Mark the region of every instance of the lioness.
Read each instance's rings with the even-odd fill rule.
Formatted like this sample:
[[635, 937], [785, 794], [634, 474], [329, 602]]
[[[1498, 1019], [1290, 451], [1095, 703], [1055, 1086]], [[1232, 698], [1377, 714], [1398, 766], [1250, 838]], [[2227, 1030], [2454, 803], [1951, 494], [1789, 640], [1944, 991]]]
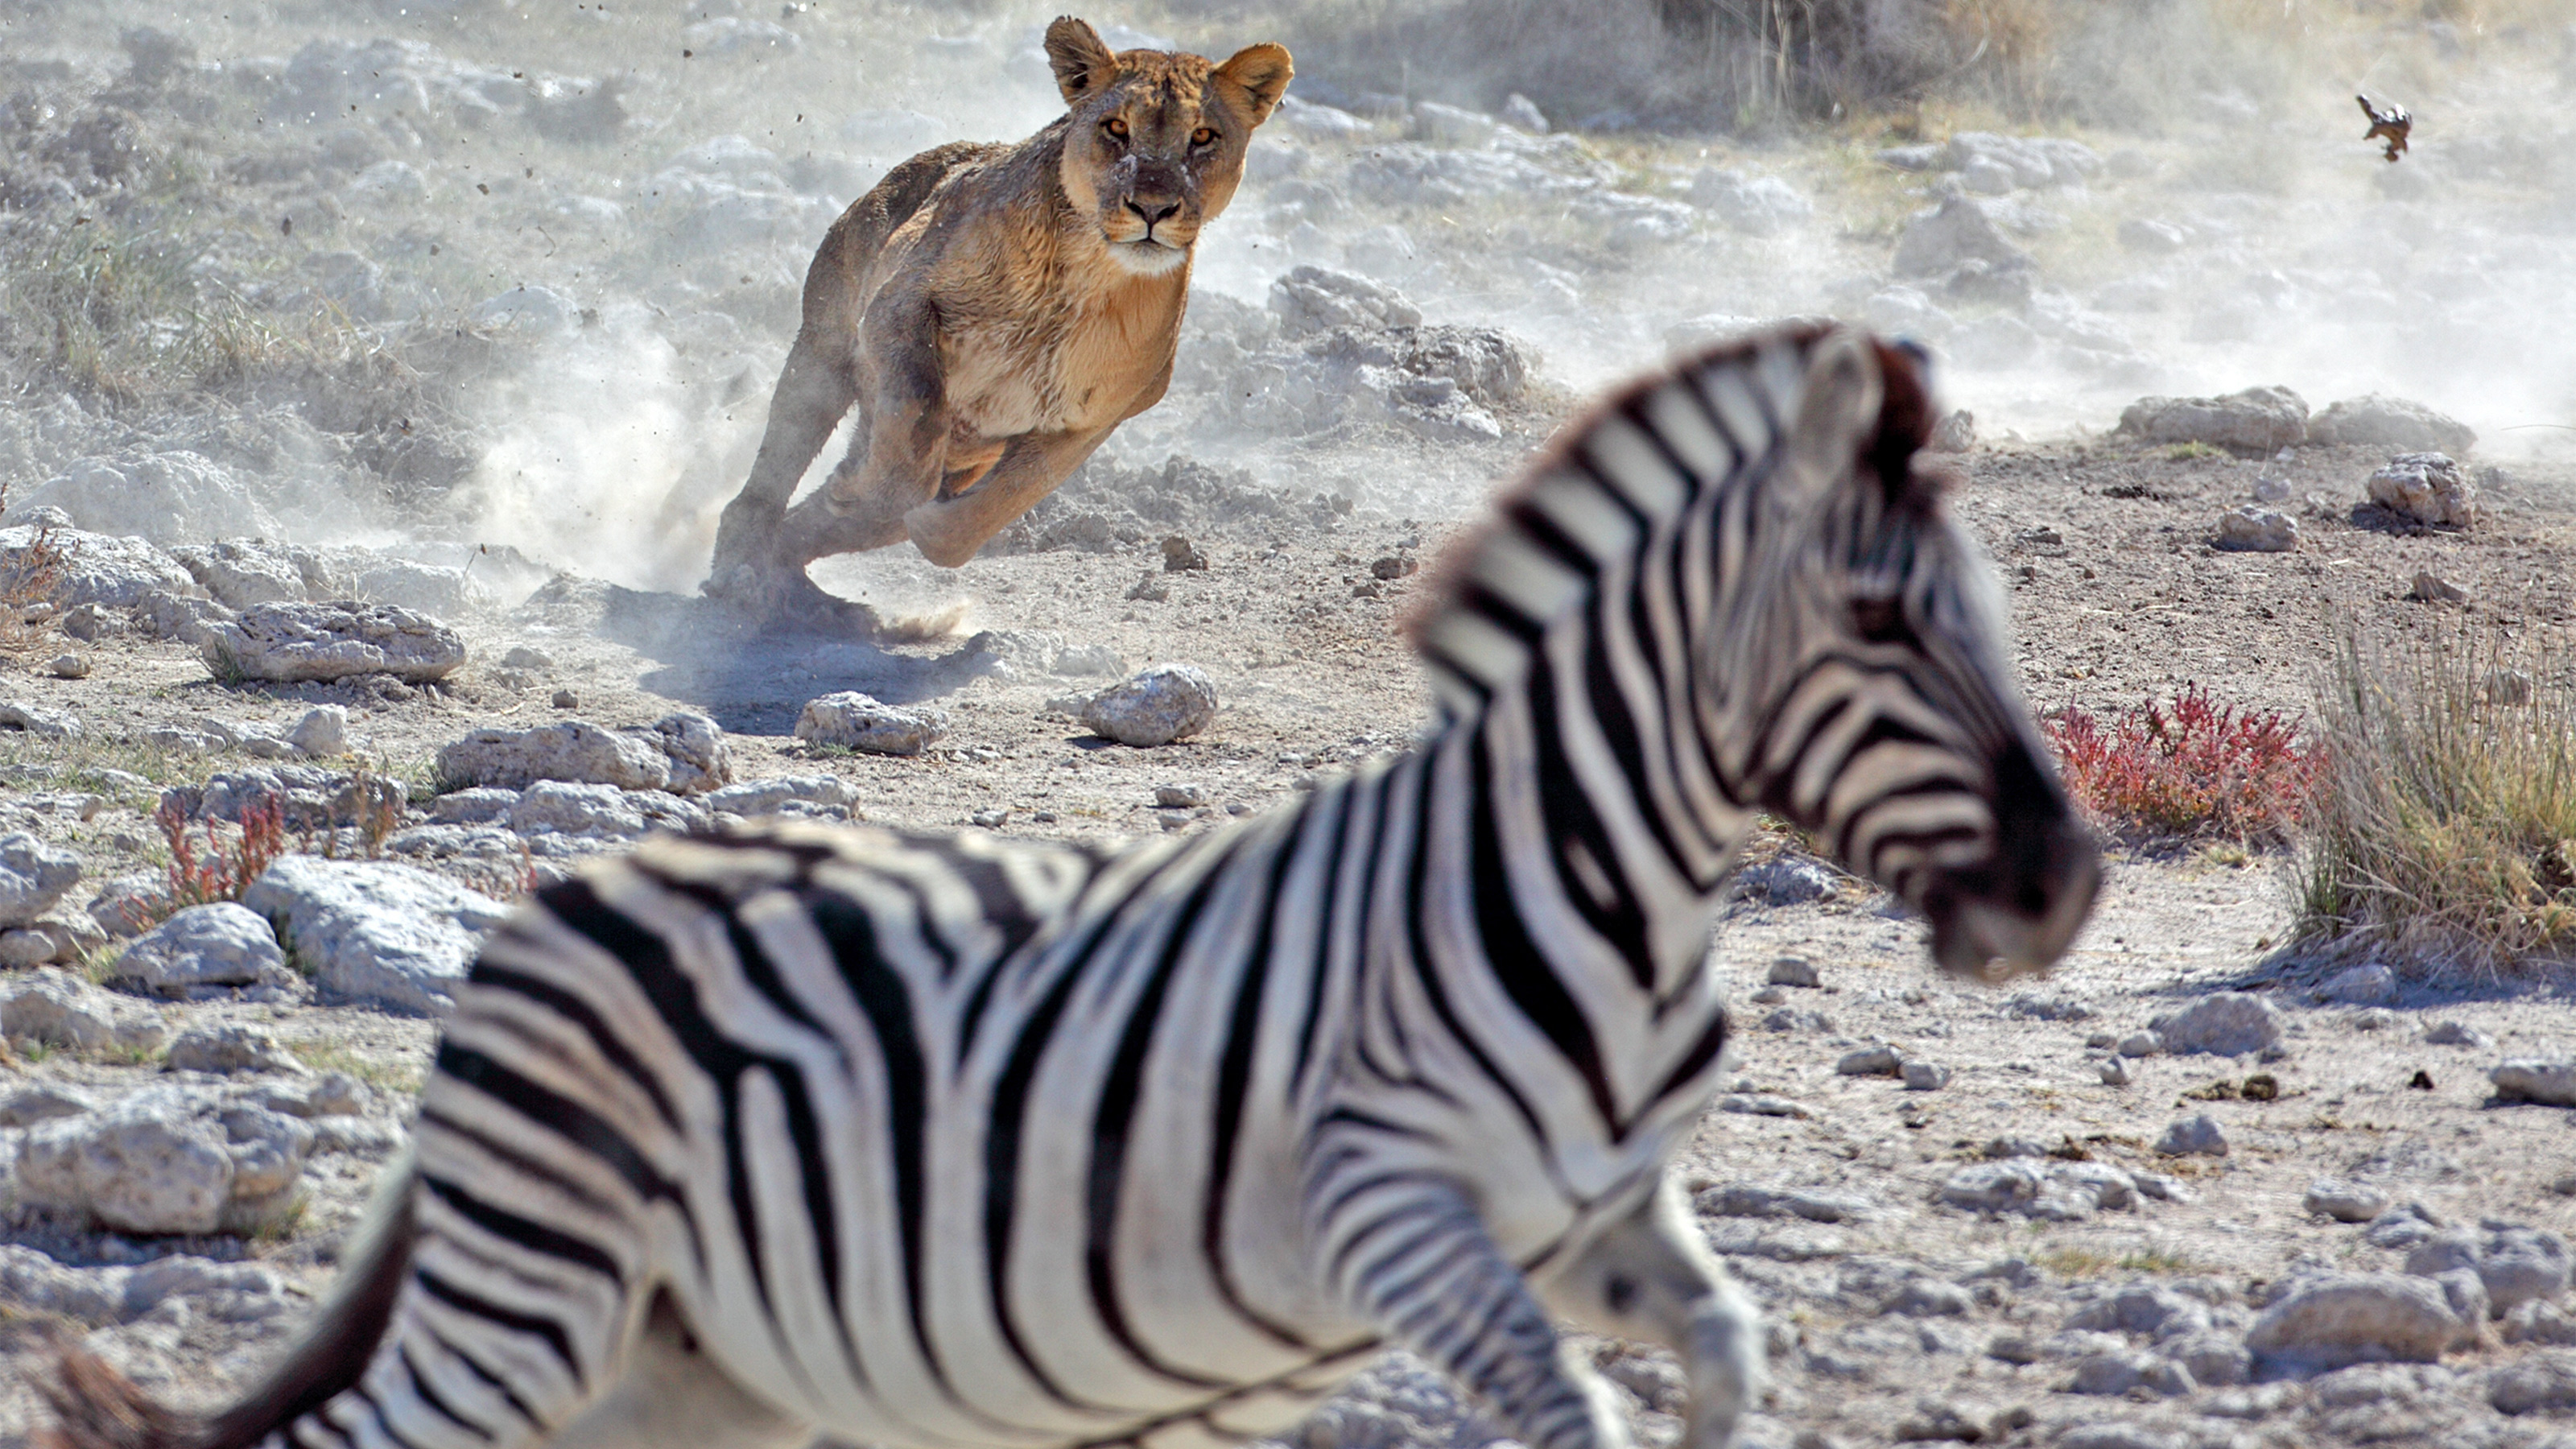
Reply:
[[[954, 568], [1054, 488], [1122, 422], [1154, 405], [1168, 388], [1197, 235], [1228, 204], [1242, 177], [1249, 134], [1271, 115], [1293, 74], [1290, 54], [1278, 44], [1253, 44], [1219, 65], [1195, 55], [1140, 50], [1112, 53], [1087, 23], [1065, 16], [1049, 26], [1044, 45], [1068, 113], [1018, 145], [954, 143], [898, 165], [833, 224], [808, 271], [801, 324], [776, 388], [763, 441], [745, 487], [723, 512], [707, 591], [776, 612], [841, 611], [802, 571], [813, 559], [911, 540], [933, 562]], [[804, 471], [854, 402], [859, 409], [853, 445], [823, 487], [791, 511], [786, 507]]]

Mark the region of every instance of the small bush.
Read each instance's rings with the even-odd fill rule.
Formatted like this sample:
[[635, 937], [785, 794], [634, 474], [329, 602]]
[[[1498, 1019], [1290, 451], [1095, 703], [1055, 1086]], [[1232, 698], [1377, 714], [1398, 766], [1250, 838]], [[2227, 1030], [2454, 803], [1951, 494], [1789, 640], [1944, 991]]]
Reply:
[[2314, 753], [2300, 743], [2296, 724], [2274, 712], [2241, 711], [2217, 704], [2198, 684], [2189, 684], [2168, 706], [2152, 702], [2107, 722], [2073, 705], [2043, 722], [2043, 733], [2060, 757], [2063, 778], [2074, 797], [2111, 828], [2132, 835], [2169, 838], [2220, 837], [2241, 842], [2280, 842], [2298, 819], [2316, 769]]
[[273, 798], [243, 807], [240, 830], [228, 841], [211, 820], [202, 823], [203, 847], [190, 837], [188, 816], [173, 801], [165, 801], [155, 812], [154, 820], [166, 839], [171, 856], [166, 903], [169, 911], [221, 901], [235, 901], [288, 846], [281, 803]]
[[2295, 946], [2324, 957], [2368, 955], [2429, 974], [2458, 970], [2490, 980], [2536, 964], [2576, 959], [2576, 688], [2565, 679], [2534, 678], [2531, 666], [2564, 651], [2516, 652], [2495, 635], [2472, 632], [2393, 650], [2374, 649], [2346, 627], [2328, 666], [2319, 701], [2324, 765], [2303, 841]]
[[[12, 557], [0, 562], [0, 655], [17, 656], [45, 642], [46, 626], [60, 608], [68, 578], [68, 555], [50, 528], [39, 528], [27, 546], [13, 551]], [[6, 489], [0, 488], [0, 507], [6, 507]]]

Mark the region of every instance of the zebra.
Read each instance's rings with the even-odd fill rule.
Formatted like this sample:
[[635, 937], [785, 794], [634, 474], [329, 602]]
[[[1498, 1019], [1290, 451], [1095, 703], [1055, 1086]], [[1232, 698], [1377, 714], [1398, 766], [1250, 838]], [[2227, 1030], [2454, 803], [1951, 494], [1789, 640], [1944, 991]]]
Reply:
[[1625, 1449], [1625, 1429], [1598, 1376], [1559, 1347], [1558, 1320], [1675, 1349], [1690, 1387], [1687, 1449], [1724, 1449], [1759, 1390], [1758, 1316], [1706, 1247], [1665, 1167], [1712, 1097], [1728, 1023], [1707, 947], [1733, 860], [1764, 810], [1795, 823], [1924, 914], [1939, 968], [1989, 980], [2050, 966], [2091, 908], [2099, 857], [2058, 786], [2015, 684], [1992, 572], [1913, 457], [1933, 418], [1920, 356], [1844, 328], [1801, 327], [1719, 347], [1623, 388], [1560, 437], [1430, 574], [1414, 641], [1436, 679], [1437, 718], [1418, 743], [1262, 817], [1126, 849], [790, 822], [656, 842], [545, 889], [484, 947], [443, 1030], [407, 1158], [391, 1171], [314, 1328], [248, 1396], [203, 1420], [169, 1412], [76, 1351], [51, 1386], [57, 1449], [788, 1449], [820, 1435], [890, 1449], [1188, 1449], [1281, 1431], [1385, 1347], [1404, 1346], [1453, 1376], [1530, 1449]]

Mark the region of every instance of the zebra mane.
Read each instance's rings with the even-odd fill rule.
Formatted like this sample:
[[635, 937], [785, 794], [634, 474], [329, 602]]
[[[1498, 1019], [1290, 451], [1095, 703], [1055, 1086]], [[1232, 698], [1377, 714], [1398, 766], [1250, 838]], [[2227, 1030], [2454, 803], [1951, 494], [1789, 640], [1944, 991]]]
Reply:
[[[1479, 593], [1509, 592], [1514, 609], [1542, 627], [1585, 603], [1591, 588], [1570, 584], [1565, 570], [1530, 566], [1551, 552], [1541, 535], [1563, 535], [1568, 518], [1599, 509], [1605, 493], [1642, 516], [1637, 542], [1750, 465], [1783, 454], [1791, 439], [1813, 359], [1821, 346], [1846, 330], [1830, 324], [1803, 323], [1715, 345], [1617, 387], [1555, 434], [1515, 481], [1498, 492], [1485, 518], [1441, 550], [1404, 630], [1418, 652], [1432, 655], [1441, 636], [1487, 627], [1472, 602]], [[1877, 423], [1862, 432], [1852, 475], [1881, 486], [1887, 510], [1929, 510], [1944, 491], [1945, 474], [1919, 464], [1916, 453], [1932, 432], [1934, 416], [1916, 352], [1864, 335], [1860, 338], [1879, 376]], [[1623, 468], [1602, 458], [1596, 445], [1648, 437], [1669, 450], [1676, 430], [1716, 437], [1712, 422], [1741, 453], [1722, 477], [1702, 476], [1697, 467]], [[1657, 408], [1673, 382], [1698, 399], [1699, 417], [1680, 420]]]

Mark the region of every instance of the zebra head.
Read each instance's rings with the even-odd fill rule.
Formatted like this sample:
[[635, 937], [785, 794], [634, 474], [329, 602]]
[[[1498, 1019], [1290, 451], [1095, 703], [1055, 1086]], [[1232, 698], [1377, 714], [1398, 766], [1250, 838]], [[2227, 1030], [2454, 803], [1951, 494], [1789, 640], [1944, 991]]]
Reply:
[[1719, 664], [1707, 679], [1743, 748], [1745, 796], [1824, 840], [1844, 863], [1887, 887], [1929, 919], [1934, 960], [1945, 972], [1996, 980], [2049, 967], [2087, 916], [2099, 879], [2099, 852], [2058, 783], [2010, 664], [2008, 623], [1990, 562], [1945, 506], [1940, 483], [1915, 458], [1935, 419], [1919, 353], [1840, 330], [1772, 350], [1752, 372], [1793, 418], [1772, 470], [1756, 474], [1742, 512], [1743, 568], [1733, 571], [1734, 608], [1717, 611]]

